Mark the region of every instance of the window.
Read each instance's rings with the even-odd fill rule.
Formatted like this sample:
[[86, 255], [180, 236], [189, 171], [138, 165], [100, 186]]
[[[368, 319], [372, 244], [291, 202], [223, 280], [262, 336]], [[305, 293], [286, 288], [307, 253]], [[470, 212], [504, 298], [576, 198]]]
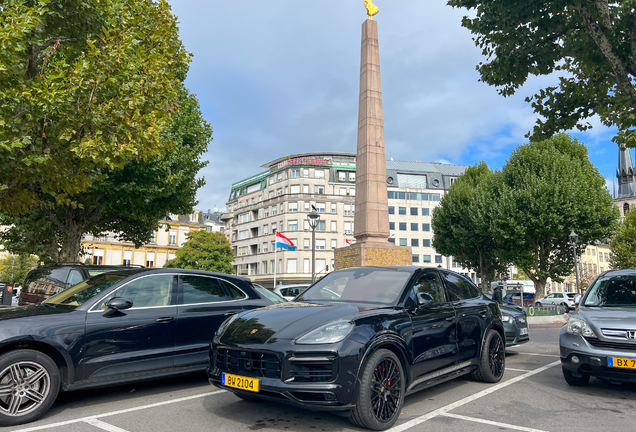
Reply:
[[133, 302], [133, 308], [141, 308], [159, 306], [169, 306], [171, 302], [172, 298], [173, 275], [153, 275], [135, 279], [109, 295], [100, 302], [97, 308], [102, 310], [106, 309], [105, 304], [114, 297], [120, 297], [128, 299]]
[[331, 212], [332, 214], [336, 214], [337, 212], [337, 208], [335, 203], [332, 203], [331, 206]]
[[325, 178], [324, 170], [320, 170], [316, 169], [315, 172], [315, 178]]
[[430, 224], [426, 223], [422, 224], [422, 231], [430, 231]]
[[275, 204], [272, 208], [272, 216], [273, 216], [277, 215], [278, 211], [278, 206], [276, 205]]
[[310, 228], [308, 220], [305, 219], [304, 222], [304, 230], [309, 232]]
[[304, 205], [304, 211], [306, 212], [310, 212], [310, 204], [309, 202], [305, 202]]
[[194, 304], [218, 302], [228, 300], [228, 297], [223, 288], [222, 283], [218, 278], [183, 275], [185, 276], [181, 276], [182, 286], [182, 304]]
[[389, 222], [390, 230], [395, 230], [395, 222]]
[[339, 189], [339, 195], [344, 196], [348, 195], [347, 194], [347, 189], [342, 187], [340, 188]]
[[342, 181], [346, 181], [346, 172], [342, 172], [342, 171], [338, 173], [339, 179], [339, 181], [344, 182]]
[[297, 271], [297, 260], [295, 259], [288, 259], [287, 266], [287, 273], [296, 273]]
[[451, 302], [452, 301], [464, 300], [478, 297], [480, 294], [478, 290], [473, 284], [463, 277], [454, 274], [444, 273], [444, 277], [447, 283], [447, 287]]
[[269, 198], [271, 198], [269, 199], [274, 198], [275, 194], [274, 191], [270, 191], [269, 194]]
[[281, 172], [279, 172], [277, 176], [277, 179], [279, 182], [283, 180], [283, 173]]
[[268, 263], [267, 261], [263, 261], [261, 266], [262, 274], [267, 274], [268, 272]]
[[169, 245], [176, 245], [177, 241], [177, 230], [173, 229], [172, 228], [169, 232]]
[[349, 196], [355, 196], [356, 189], [353, 187], [351, 187], [350, 190], [349, 194], [351, 195]]
[[352, 225], [354, 225], [350, 222], [345, 222], [344, 224], [344, 228], [345, 234], [352, 234]]
[[274, 274], [275, 266], [275, 262], [274, 260], [270, 260], [270, 274]]
[[269, 233], [269, 225], [264, 225], [262, 231], [263, 235], [268, 235]]
[[422, 255], [422, 262], [425, 263], [430, 263], [431, 261], [431, 256], [429, 255]]
[[277, 191], [277, 196], [281, 196], [283, 194], [283, 190], [282, 188], [278, 188]]
[[310, 240], [308, 239], [304, 239], [304, 250], [310, 250]]
[[388, 209], [390, 215], [394, 215], [395, 213], [395, 207], [393, 206], [389, 206]]
[[332, 239], [331, 242], [331, 249], [334, 250], [337, 248], [337, 241], [334, 239]]
[[249, 230], [241, 230], [243, 231], [239, 231], [239, 240], [241, 240], [249, 238]]
[[316, 189], [316, 194], [323, 195], [324, 193], [324, 187], [322, 186], [317, 186]]
[[421, 212], [422, 216], [429, 216], [429, 208], [423, 208], [421, 209], [422, 213]]
[[263, 216], [263, 209], [259, 209], [258, 212], [258, 219], [261, 219]]
[[69, 276], [66, 284], [67, 288], [71, 287], [83, 281], [84, 280], [82, 276], [79, 271], [72, 269], [69, 274]]
[[344, 216], [352, 216], [352, 206], [349, 204], [345, 204], [344, 207]]
[[300, 173], [300, 169], [292, 169], [291, 172], [291, 178], [299, 178], [301, 176]]
[[430, 239], [422, 239], [422, 246], [425, 247], [430, 247]]
[[290, 203], [292, 202], [288, 203], [288, 210], [290, 213], [294, 213], [298, 211], [298, 203]]
[[325, 203], [316, 203], [316, 211], [319, 213], [325, 213], [326, 205]]
[[325, 250], [326, 248], [326, 240], [322, 239], [317, 239], [316, 242], [316, 250]]
[[272, 228], [272, 233], [274, 233], [277, 229], [277, 223], [273, 223], [271, 224]]
[[356, 173], [354, 172], [349, 172], [349, 181], [354, 182], [355, 182], [356, 178]]
[[414, 247], [418, 247], [419, 245], [419, 240], [417, 239], [411, 239], [411, 246]]
[[292, 185], [290, 189], [290, 192], [293, 194], [299, 194], [300, 192], [300, 185]]
[[430, 200], [433, 201], [440, 201], [440, 194], [430, 194]]
[[132, 262], [132, 251], [124, 251], [123, 254], [123, 265], [126, 266], [131, 266]]
[[288, 194], [289, 192], [289, 187], [287, 186], [285, 186], [285, 194]]
[[402, 231], [406, 231], [407, 229], [407, 223], [405, 222], [399, 222], [399, 230]]
[[600, 251], [598, 254], [599, 258], [599, 261], [602, 262], [603, 262], [603, 255]]
[[442, 262], [442, 256], [440, 255], [435, 255], [435, 263], [441, 264]]
[[609, 258], [607, 257], [609, 257], [608, 253], [605, 252], [604, 254], [605, 262], [609, 262]]
[[303, 193], [305, 194], [309, 194], [309, 185], [303, 185]]
[[326, 260], [324, 259], [316, 259], [316, 265], [315, 263], [316, 269], [315, 267], [316, 274], [324, 273], [326, 268]]
[[399, 215], [406, 215], [406, 207], [399, 207]]
[[407, 239], [405, 238], [400, 238], [399, 241], [399, 246], [407, 246]]
[[414, 207], [411, 207], [410, 210], [410, 215], [415, 216], [419, 215], [418, 214], [418, 208]]
[[337, 231], [337, 222], [335, 221], [331, 221], [331, 231], [333, 232]]
[[429, 272], [422, 275], [414, 285], [414, 290], [415, 294], [421, 293], [423, 294], [427, 294], [433, 302], [433, 304], [442, 304], [447, 302], [445, 292], [438, 273], [436, 272]]
[[151, 234], [149, 241], [149, 243], [154, 244], [156, 243], [156, 232], [153, 231]]
[[293, 221], [288, 221], [288, 231], [297, 231], [298, 229], [298, 224], [297, 220], [291, 220]]
[[307, 169], [303, 169], [303, 177], [308, 178], [309, 176], [309, 170]]
[[270, 178], [269, 176], [269, 183], [270, 185], [274, 183], [275, 181], [275, 176], [271, 176]]
[[412, 263], [419, 263], [419, 255], [414, 254], [413, 256], [412, 254]]
[[326, 231], [326, 221], [317, 221], [316, 230], [317, 231]]
[[238, 220], [239, 218], [239, 223], [245, 223], [250, 221], [249, 214], [250, 213], [243, 213], [239, 215]]
[[173, 253], [169, 253], [168, 256], [168, 260], [170, 260], [175, 259], [176, 255]]
[[262, 247], [263, 253], [267, 253], [268, 251], [268, 246], [269, 246], [268, 242], [264, 242]]
[[418, 231], [418, 228], [419, 224], [417, 223], [411, 223], [410, 226], [411, 231]]
[[307, 274], [310, 273], [310, 260], [307, 258], [306, 257], [303, 261], [303, 273]]

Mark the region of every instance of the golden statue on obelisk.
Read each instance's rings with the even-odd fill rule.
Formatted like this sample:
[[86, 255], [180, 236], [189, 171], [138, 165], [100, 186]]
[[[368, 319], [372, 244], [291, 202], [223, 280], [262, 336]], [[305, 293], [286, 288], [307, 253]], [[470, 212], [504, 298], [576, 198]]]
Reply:
[[364, 4], [367, 10], [367, 13], [370, 20], [373, 20], [373, 16], [377, 14], [379, 11], [378, 7], [373, 4], [371, 0], [364, 0]]

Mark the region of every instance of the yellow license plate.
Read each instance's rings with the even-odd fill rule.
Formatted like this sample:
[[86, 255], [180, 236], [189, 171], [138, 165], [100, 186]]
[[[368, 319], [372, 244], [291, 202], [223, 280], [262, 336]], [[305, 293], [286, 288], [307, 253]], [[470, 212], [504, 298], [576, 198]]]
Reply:
[[621, 358], [613, 357], [608, 357], [608, 366], [611, 367], [619, 368], [636, 369], [636, 359]]
[[222, 384], [226, 386], [254, 392], [259, 392], [259, 380], [254, 378], [245, 377], [224, 373], [222, 375]]

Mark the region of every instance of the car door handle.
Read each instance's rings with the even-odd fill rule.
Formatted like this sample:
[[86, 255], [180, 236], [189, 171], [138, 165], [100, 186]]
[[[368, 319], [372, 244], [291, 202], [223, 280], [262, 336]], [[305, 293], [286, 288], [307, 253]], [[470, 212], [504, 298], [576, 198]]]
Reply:
[[164, 317], [156, 319], [156, 322], [166, 322], [164, 323], [172, 322], [174, 319], [174, 317]]

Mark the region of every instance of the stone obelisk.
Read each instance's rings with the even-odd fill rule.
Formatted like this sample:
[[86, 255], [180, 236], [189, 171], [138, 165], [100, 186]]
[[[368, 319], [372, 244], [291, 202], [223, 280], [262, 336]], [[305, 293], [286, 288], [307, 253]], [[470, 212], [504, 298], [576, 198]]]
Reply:
[[371, 18], [379, 10], [370, 2], [365, 1], [369, 16], [362, 26], [362, 41], [357, 149], [354, 236], [357, 240], [352, 246], [337, 249], [335, 255], [335, 269], [347, 268], [364, 265], [411, 265], [411, 247], [398, 247], [387, 240], [390, 235], [386, 175], [386, 163], [384, 137], [380, 65], [377, 22]]

